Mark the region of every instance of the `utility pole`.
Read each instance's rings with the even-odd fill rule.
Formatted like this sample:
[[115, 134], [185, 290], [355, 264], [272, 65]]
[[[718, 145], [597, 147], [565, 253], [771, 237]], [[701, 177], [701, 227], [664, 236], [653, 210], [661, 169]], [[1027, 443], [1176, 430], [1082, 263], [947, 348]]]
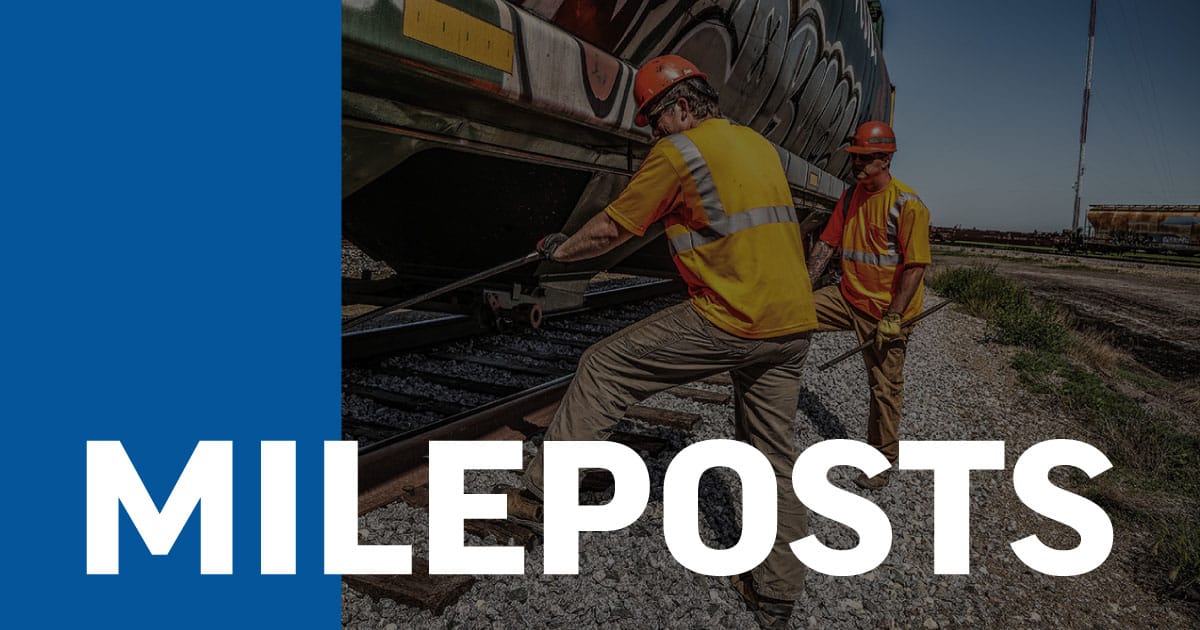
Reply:
[[1075, 191], [1073, 220], [1072, 225], [1072, 234], [1078, 233], [1080, 221], [1080, 202], [1084, 165], [1085, 148], [1091, 87], [1097, 0], [1091, 0], [1086, 68], [1085, 85], [1083, 97], [1082, 116], [1080, 131], [1080, 142], [1077, 177], [1074, 187]]

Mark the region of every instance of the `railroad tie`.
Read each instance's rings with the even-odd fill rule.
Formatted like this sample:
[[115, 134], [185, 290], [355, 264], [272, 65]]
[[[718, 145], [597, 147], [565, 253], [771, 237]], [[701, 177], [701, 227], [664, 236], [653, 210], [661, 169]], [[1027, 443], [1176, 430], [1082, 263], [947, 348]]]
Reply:
[[715, 404], [727, 404], [731, 399], [731, 394], [716, 392], [685, 386], [678, 386], [666, 391], [667, 393], [679, 398], [688, 399], [700, 402]]
[[728, 372], [725, 372], [706, 377], [697, 382], [713, 385], [732, 385], [732, 379]]
[[699, 414], [687, 412], [682, 412], [638, 405], [634, 405], [626, 411], [625, 418], [653, 425], [685, 431], [690, 430], [700, 418]]
[[[517, 543], [528, 549], [532, 547], [538, 538], [536, 533], [525, 527], [508, 521], [479, 519], [465, 519], [464, 524], [464, 531], [484, 539], [492, 535], [500, 544], [511, 546]], [[428, 509], [428, 486], [424, 484], [419, 486], [406, 486], [401, 489], [399, 499], [409, 505], [419, 509]]]
[[382, 374], [404, 378], [416, 378], [452, 388], [476, 393], [497, 396], [507, 396], [521, 391], [520, 387], [512, 385], [507, 385], [484, 382], [476, 380], [437, 373], [417, 368], [401, 368], [380, 367], [371, 369], [372, 373]]
[[554, 377], [565, 375], [569, 373], [560, 369], [528, 365], [520, 365], [509, 362], [495, 360], [458, 353], [446, 352], [432, 352], [428, 356], [435, 359], [446, 361], [452, 361], [492, 367], [503, 371]]
[[414, 556], [412, 563], [412, 575], [344, 575], [343, 580], [349, 587], [376, 599], [387, 598], [399, 603], [432, 611], [434, 615], [440, 616], [448, 606], [454, 603], [474, 585], [476, 577], [461, 575], [429, 575], [427, 560]]
[[406, 394], [372, 386], [349, 383], [344, 386], [344, 392], [372, 400], [380, 404], [396, 409], [412, 411], [427, 411], [447, 415], [457, 414], [469, 409], [469, 406], [451, 401], [445, 401], [412, 394]]

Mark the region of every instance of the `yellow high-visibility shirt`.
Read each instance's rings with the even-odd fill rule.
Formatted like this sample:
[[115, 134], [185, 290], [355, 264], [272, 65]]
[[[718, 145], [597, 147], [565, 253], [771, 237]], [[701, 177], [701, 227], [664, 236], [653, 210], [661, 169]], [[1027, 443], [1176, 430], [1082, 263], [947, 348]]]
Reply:
[[695, 128], [658, 140], [625, 190], [605, 210], [614, 221], [640, 237], [653, 222], [663, 220], [673, 260], [688, 287], [692, 305], [709, 321], [728, 333], [745, 338], [769, 338], [815, 329], [817, 324], [799, 226], [783, 167], [775, 148], [756, 131], [721, 118], [706, 120]]
[[[850, 304], [873, 317], [881, 318], [883, 312], [891, 303], [899, 284], [900, 275], [905, 266], [926, 265], [931, 262], [929, 242], [929, 212], [914, 190], [893, 177], [888, 185], [873, 194], [858, 186], [838, 203], [819, 239], [832, 246], [842, 248], [842, 271], [841, 292]], [[901, 316], [906, 320], [922, 312], [923, 282]]]

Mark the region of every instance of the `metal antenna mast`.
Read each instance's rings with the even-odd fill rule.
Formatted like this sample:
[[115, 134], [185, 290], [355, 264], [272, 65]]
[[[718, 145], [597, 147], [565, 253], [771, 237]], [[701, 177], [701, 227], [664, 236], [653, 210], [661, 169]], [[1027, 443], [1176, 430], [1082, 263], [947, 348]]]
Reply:
[[1080, 217], [1080, 200], [1084, 167], [1085, 148], [1091, 87], [1097, 0], [1091, 0], [1085, 85], [1083, 98], [1082, 117], [1080, 131], [1080, 144], [1077, 177], [1074, 187], [1075, 192], [1074, 203], [1074, 211], [1072, 225], [1072, 234], [1077, 233], [1079, 229]]

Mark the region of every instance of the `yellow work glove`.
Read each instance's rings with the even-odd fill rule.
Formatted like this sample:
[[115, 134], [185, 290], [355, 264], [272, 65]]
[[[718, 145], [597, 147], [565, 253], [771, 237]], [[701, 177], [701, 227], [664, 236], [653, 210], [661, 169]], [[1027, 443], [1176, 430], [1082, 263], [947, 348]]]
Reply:
[[877, 327], [875, 344], [877, 349], [881, 349], [886, 344], [902, 337], [901, 326], [902, 322], [900, 314], [888, 311], [884, 315]]

